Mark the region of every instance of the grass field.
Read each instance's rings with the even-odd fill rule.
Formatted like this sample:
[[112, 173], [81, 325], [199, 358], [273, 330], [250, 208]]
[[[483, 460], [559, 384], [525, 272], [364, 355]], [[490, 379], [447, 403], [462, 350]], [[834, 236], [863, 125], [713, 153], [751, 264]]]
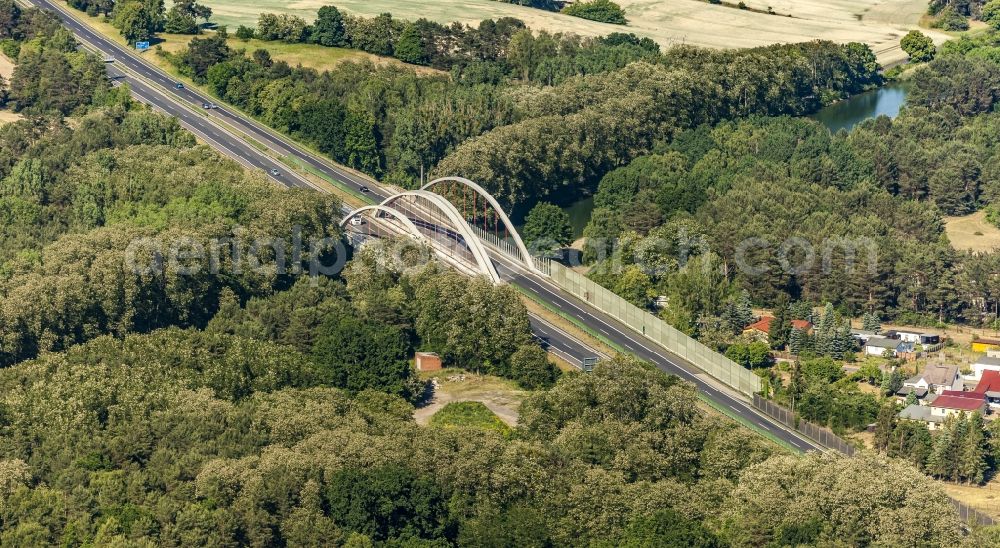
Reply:
[[1000, 247], [1000, 228], [986, 221], [984, 211], [980, 211], [970, 215], [959, 217], [945, 217], [945, 230], [952, 244], [956, 249], [977, 252], [988, 252]]
[[[899, 40], [909, 29], [916, 28], [927, 7], [927, 0], [745, 0], [749, 7], [766, 11], [770, 7], [777, 13], [790, 16], [771, 15], [709, 4], [700, 0], [617, 0], [625, 9], [630, 22], [627, 27], [594, 22], [555, 13], [489, 0], [300, 0], [292, 2], [273, 0], [205, 0], [215, 11], [215, 21], [232, 26], [240, 24], [254, 26], [259, 12], [296, 14], [312, 22], [318, 8], [331, 3], [350, 13], [367, 16], [388, 12], [399, 18], [413, 20], [423, 17], [440, 22], [459, 21], [474, 24], [483, 19], [511, 16], [524, 20], [531, 28], [590, 36], [626, 31], [649, 37], [666, 46], [684, 43], [715, 48], [750, 47], [779, 43], [826, 39], [839, 42], [860, 41], [870, 45], [884, 65], [905, 60], [905, 55], [898, 47]], [[947, 34], [924, 30], [939, 42], [947, 39]]]
[[511, 434], [511, 428], [482, 403], [471, 401], [449, 403], [431, 417], [429, 425], [444, 428], [467, 427], [496, 431], [505, 436]]

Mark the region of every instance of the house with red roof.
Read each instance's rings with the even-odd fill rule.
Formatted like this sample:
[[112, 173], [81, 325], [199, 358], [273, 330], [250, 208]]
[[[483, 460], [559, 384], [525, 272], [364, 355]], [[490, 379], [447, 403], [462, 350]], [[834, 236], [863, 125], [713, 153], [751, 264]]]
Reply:
[[929, 406], [932, 413], [943, 417], [960, 412], [965, 412], [970, 413], [976, 411], [985, 412], [987, 403], [985, 394], [977, 391], [970, 392], [950, 390], [945, 390], [930, 402]]
[[[772, 323], [776, 319], [771, 316], [762, 316], [759, 320], [745, 327], [743, 331], [743, 334], [765, 343], [769, 343], [769, 335]], [[803, 331], [804, 333], [811, 334], [813, 327], [811, 323], [805, 320], [791, 320], [792, 329]]]
[[915, 404], [908, 406], [899, 413], [899, 418], [922, 421], [928, 424], [929, 429], [933, 430], [949, 416], [960, 413], [987, 412], [988, 407], [986, 394], [978, 391], [969, 392], [953, 390], [945, 390], [941, 394], [928, 396], [929, 405]]
[[1000, 371], [992, 370], [986, 370], [982, 372], [982, 376], [979, 382], [973, 392], [984, 394], [988, 404], [991, 408], [1000, 408]]

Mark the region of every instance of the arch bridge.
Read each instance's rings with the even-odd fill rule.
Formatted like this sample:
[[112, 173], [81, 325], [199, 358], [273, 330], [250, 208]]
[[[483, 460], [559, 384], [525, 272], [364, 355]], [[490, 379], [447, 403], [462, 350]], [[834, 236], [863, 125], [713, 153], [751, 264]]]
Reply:
[[379, 204], [362, 207], [351, 212], [342, 220], [341, 225], [360, 237], [380, 237], [394, 235], [407, 235], [430, 246], [444, 260], [458, 260], [475, 266], [476, 271], [499, 284], [501, 279], [489, 255], [490, 249], [502, 253], [534, 273], [541, 273], [517, 230], [497, 200], [480, 185], [464, 177], [443, 177], [425, 184], [418, 190], [403, 191], [388, 197]]

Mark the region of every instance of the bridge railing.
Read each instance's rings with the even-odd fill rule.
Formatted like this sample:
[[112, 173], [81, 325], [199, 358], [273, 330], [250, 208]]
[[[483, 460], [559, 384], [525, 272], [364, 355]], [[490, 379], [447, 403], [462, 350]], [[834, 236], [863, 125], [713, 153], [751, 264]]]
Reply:
[[668, 352], [688, 362], [724, 384], [749, 396], [761, 390], [761, 381], [757, 375], [673, 327], [652, 314], [638, 307], [586, 277], [557, 262], [535, 258], [540, 271], [548, 275], [553, 282], [565, 291], [586, 302], [598, 310], [622, 322], [632, 330], [657, 344]]
[[473, 232], [489, 246], [498, 251], [503, 253], [515, 261], [521, 261], [521, 255], [514, 243], [507, 239], [501, 238], [495, 234], [484, 230], [474, 225], [470, 224], [469, 225]]

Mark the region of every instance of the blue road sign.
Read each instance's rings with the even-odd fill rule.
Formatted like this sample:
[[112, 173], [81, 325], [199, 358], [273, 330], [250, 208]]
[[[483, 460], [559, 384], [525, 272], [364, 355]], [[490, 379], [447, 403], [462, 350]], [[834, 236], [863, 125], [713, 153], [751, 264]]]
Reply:
[[135, 46], [137, 50], [141, 51], [149, 49], [150, 45], [148, 41], [142, 41], [140, 42], [136, 42]]

